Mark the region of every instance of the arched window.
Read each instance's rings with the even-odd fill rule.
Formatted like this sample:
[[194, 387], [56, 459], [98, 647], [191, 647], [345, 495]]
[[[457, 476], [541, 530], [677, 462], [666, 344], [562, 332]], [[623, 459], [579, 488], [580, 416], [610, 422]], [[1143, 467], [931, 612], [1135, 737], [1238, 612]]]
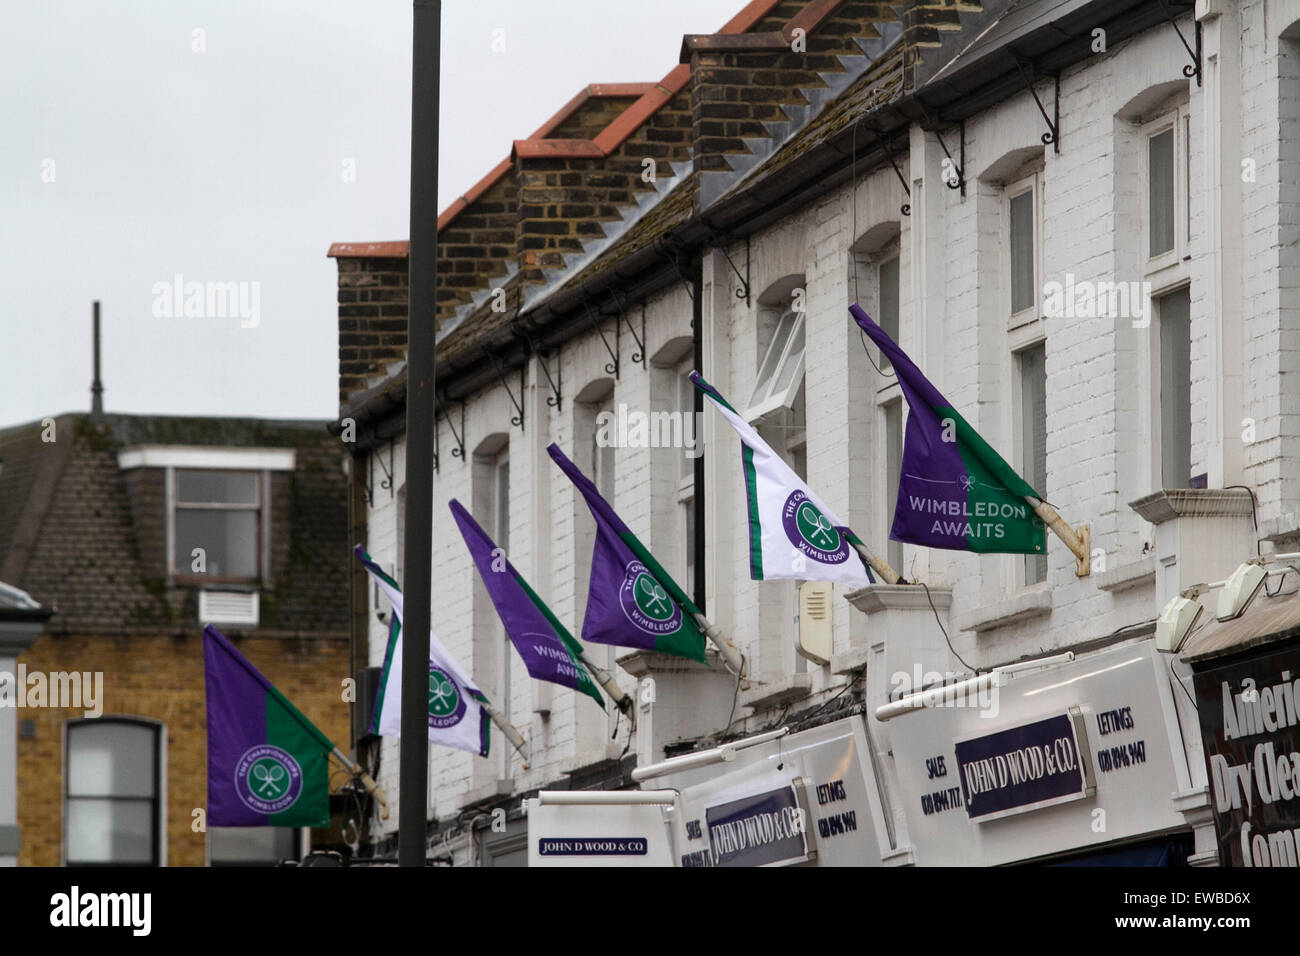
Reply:
[[65, 814], [64, 855], [67, 866], [124, 865], [159, 865], [163, 862], [162, 831], [162, 724], [152, 721], [119, 716], [69, 721], [66, 726]]

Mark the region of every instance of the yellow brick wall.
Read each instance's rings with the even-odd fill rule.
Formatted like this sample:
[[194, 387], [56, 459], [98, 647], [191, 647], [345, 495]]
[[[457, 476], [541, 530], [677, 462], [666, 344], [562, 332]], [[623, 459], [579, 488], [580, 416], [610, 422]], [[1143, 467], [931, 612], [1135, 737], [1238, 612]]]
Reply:
[[[167, 864], [188, 867], [205, 864], [205, 834], [192, 832], [193, 809], [206, 806], [206, 731], [202, 640], [198, 632], [185, 637], [151, 636], [147, 637], [43, 636], [18, 660], [30, 672], [103, 671], [103, 716], [149, 717], [165, 723]], [[64, 767], [63, 728], [65, 721], [83, 717], [82, 709], [24, 708], [17, 711], [18, 721], [35, 720], [36, 737], [17, 740], [18, 820], [21, 831], [20, 865], [61, 865]], [[282, 640], [250, 638], [235, 643], [242, 653], [345, 753], [349, 742], [349, 704], [342, 700], [342, 681], [349, 675], [347, 640]], [[344, 779], [331, 760], [331, 782], [336, 788]]]

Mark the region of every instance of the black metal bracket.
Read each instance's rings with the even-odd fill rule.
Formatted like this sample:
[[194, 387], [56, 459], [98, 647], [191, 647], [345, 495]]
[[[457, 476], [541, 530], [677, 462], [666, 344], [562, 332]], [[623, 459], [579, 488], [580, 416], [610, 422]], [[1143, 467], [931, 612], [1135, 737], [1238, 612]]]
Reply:
[[949, 189], [959, 189], [962, 197], [966, 198], [966, 180], [964, 175], [965, 157], [964, 119], [958, 123], [959, 133], [959, 160], [954, 159], [942, 137], [940, 130], [941, 123], [929, 114], [924, 105], [918, 102], [927, 125], [934, 134], [938, 143], [957, 175], [956, 183], [945, 178], [944, 183]]
[[[461, 425], [458, 433], [449, 414], [444, 416], [448, 426], [456, 442], [456, 446], [451, 449], [451, 456], [465, 460], [465, 445], [464, 440], [465, 430], [465, 402], [459, 401]], [[435, 408], [435, 427], [437, 418]]]
[[677, 257], [669, 251], [663, 236], [658, 236], [653, 243], [653, 248], [671, 263], [689, 299], [694, 303], [694, 295], [691, 284], [682, 274]]
[[549, 385], [552, 394], [547, 396], [547, 405], [562, 412], [562, 364], [557, 362], [554, 378], [535, 339], [527, 330], [516, 315], [511, 321], [512, 332], [524, 340], [530, 353], [536, 356], [540, 367]]
[[621, 323], [615, 318], [615, 343], [612, 349], [604, 331], [602, 317], [593, 312], [588, 302], [584, 298], [583, 305], [589, 319], [599, 335], [611, 359], [604, 367], [605, 373], [613, 375], [616, 379], [620, 379]]
[[[881, 130], [876, 130], [878, 139], [885, 153], [888, 160], [910, 200], [910, 186], [896, 161], [893, 153], [890, 148], [887, 136]], [[900, 211], [903, 216], [910, 216], [911, 208], [909, 201], [900, 206]]]
[[384, 466], [382, 456], [373, 455], [378, 461], [379, 465], [385, 476], [384, 480], [380, 482], [380, 487], [386, 490], [390, 490], [390, 498], [392, 497], [393, 481], [393, 443], [390, 439], [389, 444], [389, 462], [387, 467]]
[[525, 375], [524, 366], [520, 367], [520, 386], [518, 399], [508, 383], [506, 371], [494, 352], [480, 342], [480, 348], [484, 355], [489, 359], [497, 374], [498, 379], [505, 390], [516, 410], [517, 414], [511, 418], [511, 424], [519, 427], [523, 432], [525, 415], [521, 400], [524, 396], [525, 384]]
[[645, 343], [646, 339], [644, 305], [642, 309], [640, 336], [636, 331], [627, 315], [621, 298], [611, 285], [609, 291], [618, 309], [619, 316], [618, 320], [626, 325], [637, 347], [631, 357], [631, 362], [641, 364], [644, 371], [646, 366]]
[[1041, 78], [1033, 68], [1032, 63], [1028, 63], [1012, 49], [1011, 54], [1015, 61], [1027, 88], [1038, 107], [1048, 129], [1040, 138], [1043, 145], [1052, 145], [1055, 153], [1059, 154], [1060, 138], [1060, 76], [1059, 71], [1047, 75], [1054, 79], [1054, 92], [1053, 115], [1049, 116], [1034, 86], [1035, 81]]
[[739, 299], [744, 299], [747, 307], [750, 303], [750, 241], [748, 236], [745, 237], [746, 262], [746, 273], [742, 276], [727, 250], [725, 238], [716, 246], [726, 259], [740, 283], [740, 288], [735, 290], [735, 296]]
[[1174, 29], [1192, 61], [1183, 67], [1183, 75], [1188, 78], [1195, 78], [1198, 87], [1202, 85], [1202, 28], [1199, 20], [1194, 20], [1195, 32], [1195, 49], [1190, 45], [1180, 30], [1167, 0], [1158, 0], [1170, 24]]

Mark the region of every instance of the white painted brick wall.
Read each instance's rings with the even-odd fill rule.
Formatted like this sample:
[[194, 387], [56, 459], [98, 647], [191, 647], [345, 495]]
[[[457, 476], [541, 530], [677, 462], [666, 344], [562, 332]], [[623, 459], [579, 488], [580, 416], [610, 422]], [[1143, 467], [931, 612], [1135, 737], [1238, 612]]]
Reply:
[[[965, 122], [965, 198], [937, 180], [943, 154], [933, 136], [914, 131], [906, 174], [913, 185], [911, 218], [897, 213], [904, 196], [892, 169], [874, 170], [749, 239], [750, 304], [734, 295], [737, 279], [720, 253], [705, 257], [705, 373], [736, 405], [745, 405], [756, 377], [758, 296], [783, 276], [804, 275], [808, 312], [808, 471], [810, 484], [877, 550], [884, 553], [890, 519], [880, 504], [883, 433], [875, 399], [884, 382], [867, 361], [846, 307], [853, 299], [853, 243], [882, 221], [899, 223], [902, 343], [945, 395], [1014, 464], [1013, 366], [1004, 310], [1002, 195], [995, 171], [1012, 150], [1036, 148], [1042, 163], [1042, 280], [1141, 281], [1144, 140], [1119, 112], [1147, 89], [1181, 78], [1187, 53], [1164, 24], [1066, 71], [1061, 79], [1061, 152], [1042, 146], [1043, 120], [1027, 92]], [[1242, 236], [1243, 408], [1256, 422], [1258, 440], [1244, 450], [1246, 480], [1259, 496], [1261, 521], [1300, 511], [1300, 394], [1283, 386], [1300, 374], [1300, 256], [1292, 246], [1300, 233], [1300, 72], [1295, 47], [1279, 46], [1278, 34], [1288, 25], [1257, 2], [1240, 4], [1243, 102], [1223, 105], [1242, 114], [1242, 155], [1256, 160], [1256, 181], [1244, 187], [1238, 218]], [[1108, 569], [1139, 560], [1152, 530], [1127, 504], [1156, 488], [1149, 431], [1154, 408], [1149, 372], [1156, 329], [1135, 329], [1127, 318], [1046, 319], [1049, 498], [1072, 524], [1087, 521]], [[564, 379], [564, 409], [548, 408], [531, 381], [525, 431], [509, 425], [512, 409], [498, 386], [466, 404], [467, 447], [471, 450], [492, 431], [511, 438], [512, 558], [521, 570], [548, 569], [533, 585], [578, 636], [589, 567], [575, 559], [575, 541], [592, 522], [585, 505], [539, 450], [552, 438], [570, 453], [589, 437], [575, 434], [574, 395], [605, 374], [606, 351], [595, 333], [584, 333], [548, 359]], [[748, 535], [737, 438], [727, 425], [705, 408], [710, 614], [751, 659], [755, 673], [787, 673], [796, 664], [786, 582], [755, 583], [748, 576]], [[983, 632], [952, 632], [954, 647], [980, 668], [1094, 638], [1156, 616], [1152, 586], [1111, 594], [1074, 575], [1074, 558], [1049, 535], [1051, 614]], [[1207, 232], [1206, 145], [1203, 93], [1190, 81], [1182, 83], [1191, 117], [1191, 260], [1179, 267], [1192, 284], [1193, 472], [1207, 471], [1212, 450], [1207, 424], [1218, 367], [1208, 330], [1215, 308], [1203, 290], [1217, 250]], [[594, 706], [557, 687], [548, 720], [532, 713], [533, 689], [514, 657], [512, 709], [534, 745], [531, 771], [512, 763], [515, 788], [533, 788], [605, 756], [608, 733]], [[445, 424], [435, 509], [435, 629], [467, 668], [475, 662], [471, 563], [445, 512], [448, 497], [470, 498], [470, 463], [452, 458]], [[628, 447], [617, 452], [615, 508], [672, 568], [677, 452]], [[1017, 558], [908, 548], [902, 572], [953, 590], [952, 621], [1015, 596]], [[630, 361], [635, 345], [625, 332], [613, 401], [639, 411], [676, 407], [671, 375]], [[691, 303], [685, 288], [675, 283], [646, 302], [646, 353], [654, 357], [670, 340], [690, 335]], [[434, 748], [432, 809], [441, 819], [456, 814], [475, 781], [471, 756]], [[370, 515], [370, 551], [386, 567], [394, 563], [395, 506], [378, 490]], [[865, 619], [837, 597], [834, 609], [836, 650], [866, 642]], [[396, 792], [397, 743], [386, 741], [381, 783]], [[843, 680], [809, 663], [813, 694], [823, 696]], [[546, 508], [551, 526], [543, 541], [534, 535], [528, 515]], [[384, 628], [371, 619], [372, 663], [379, 663]], [[944, 143], [959, 156], [958, 129], [943, 131]], [[745, 246], [732, 244], [731, 259], [743, 264]], [[1052, 85], [1040, 81], [1038, 92], [1050, 106]], [[394, 460], [399, 476], [404, 467], [400, 441]], [[629, 311], [640, 330], [640, 303]], [[1240, 430], [1228, 420], [1225, 442]], [[916, 250], [928, 250], [924, 274]]]

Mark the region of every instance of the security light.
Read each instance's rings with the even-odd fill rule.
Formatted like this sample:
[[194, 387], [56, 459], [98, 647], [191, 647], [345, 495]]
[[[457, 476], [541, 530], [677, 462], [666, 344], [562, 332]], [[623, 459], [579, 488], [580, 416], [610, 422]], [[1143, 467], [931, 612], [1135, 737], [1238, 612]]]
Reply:
[[1238, 566], [1226, 581], [1219, 595], [1217, 614], [1217, 620], [1221, 622], [1239, 617], [1247, 608], [1263, 586], [1269, 575], [1257, 561], [1251, 561]]
[[1177, 596], [1170, 600], [1163, 610], [1156, 624], [1155, 641], [1157, 650], [1166, 653], [1174, 653], [1179, 650], [1204, 610], [1202, 606], [1195, 598], [1195, 591], [1192, 597]]

